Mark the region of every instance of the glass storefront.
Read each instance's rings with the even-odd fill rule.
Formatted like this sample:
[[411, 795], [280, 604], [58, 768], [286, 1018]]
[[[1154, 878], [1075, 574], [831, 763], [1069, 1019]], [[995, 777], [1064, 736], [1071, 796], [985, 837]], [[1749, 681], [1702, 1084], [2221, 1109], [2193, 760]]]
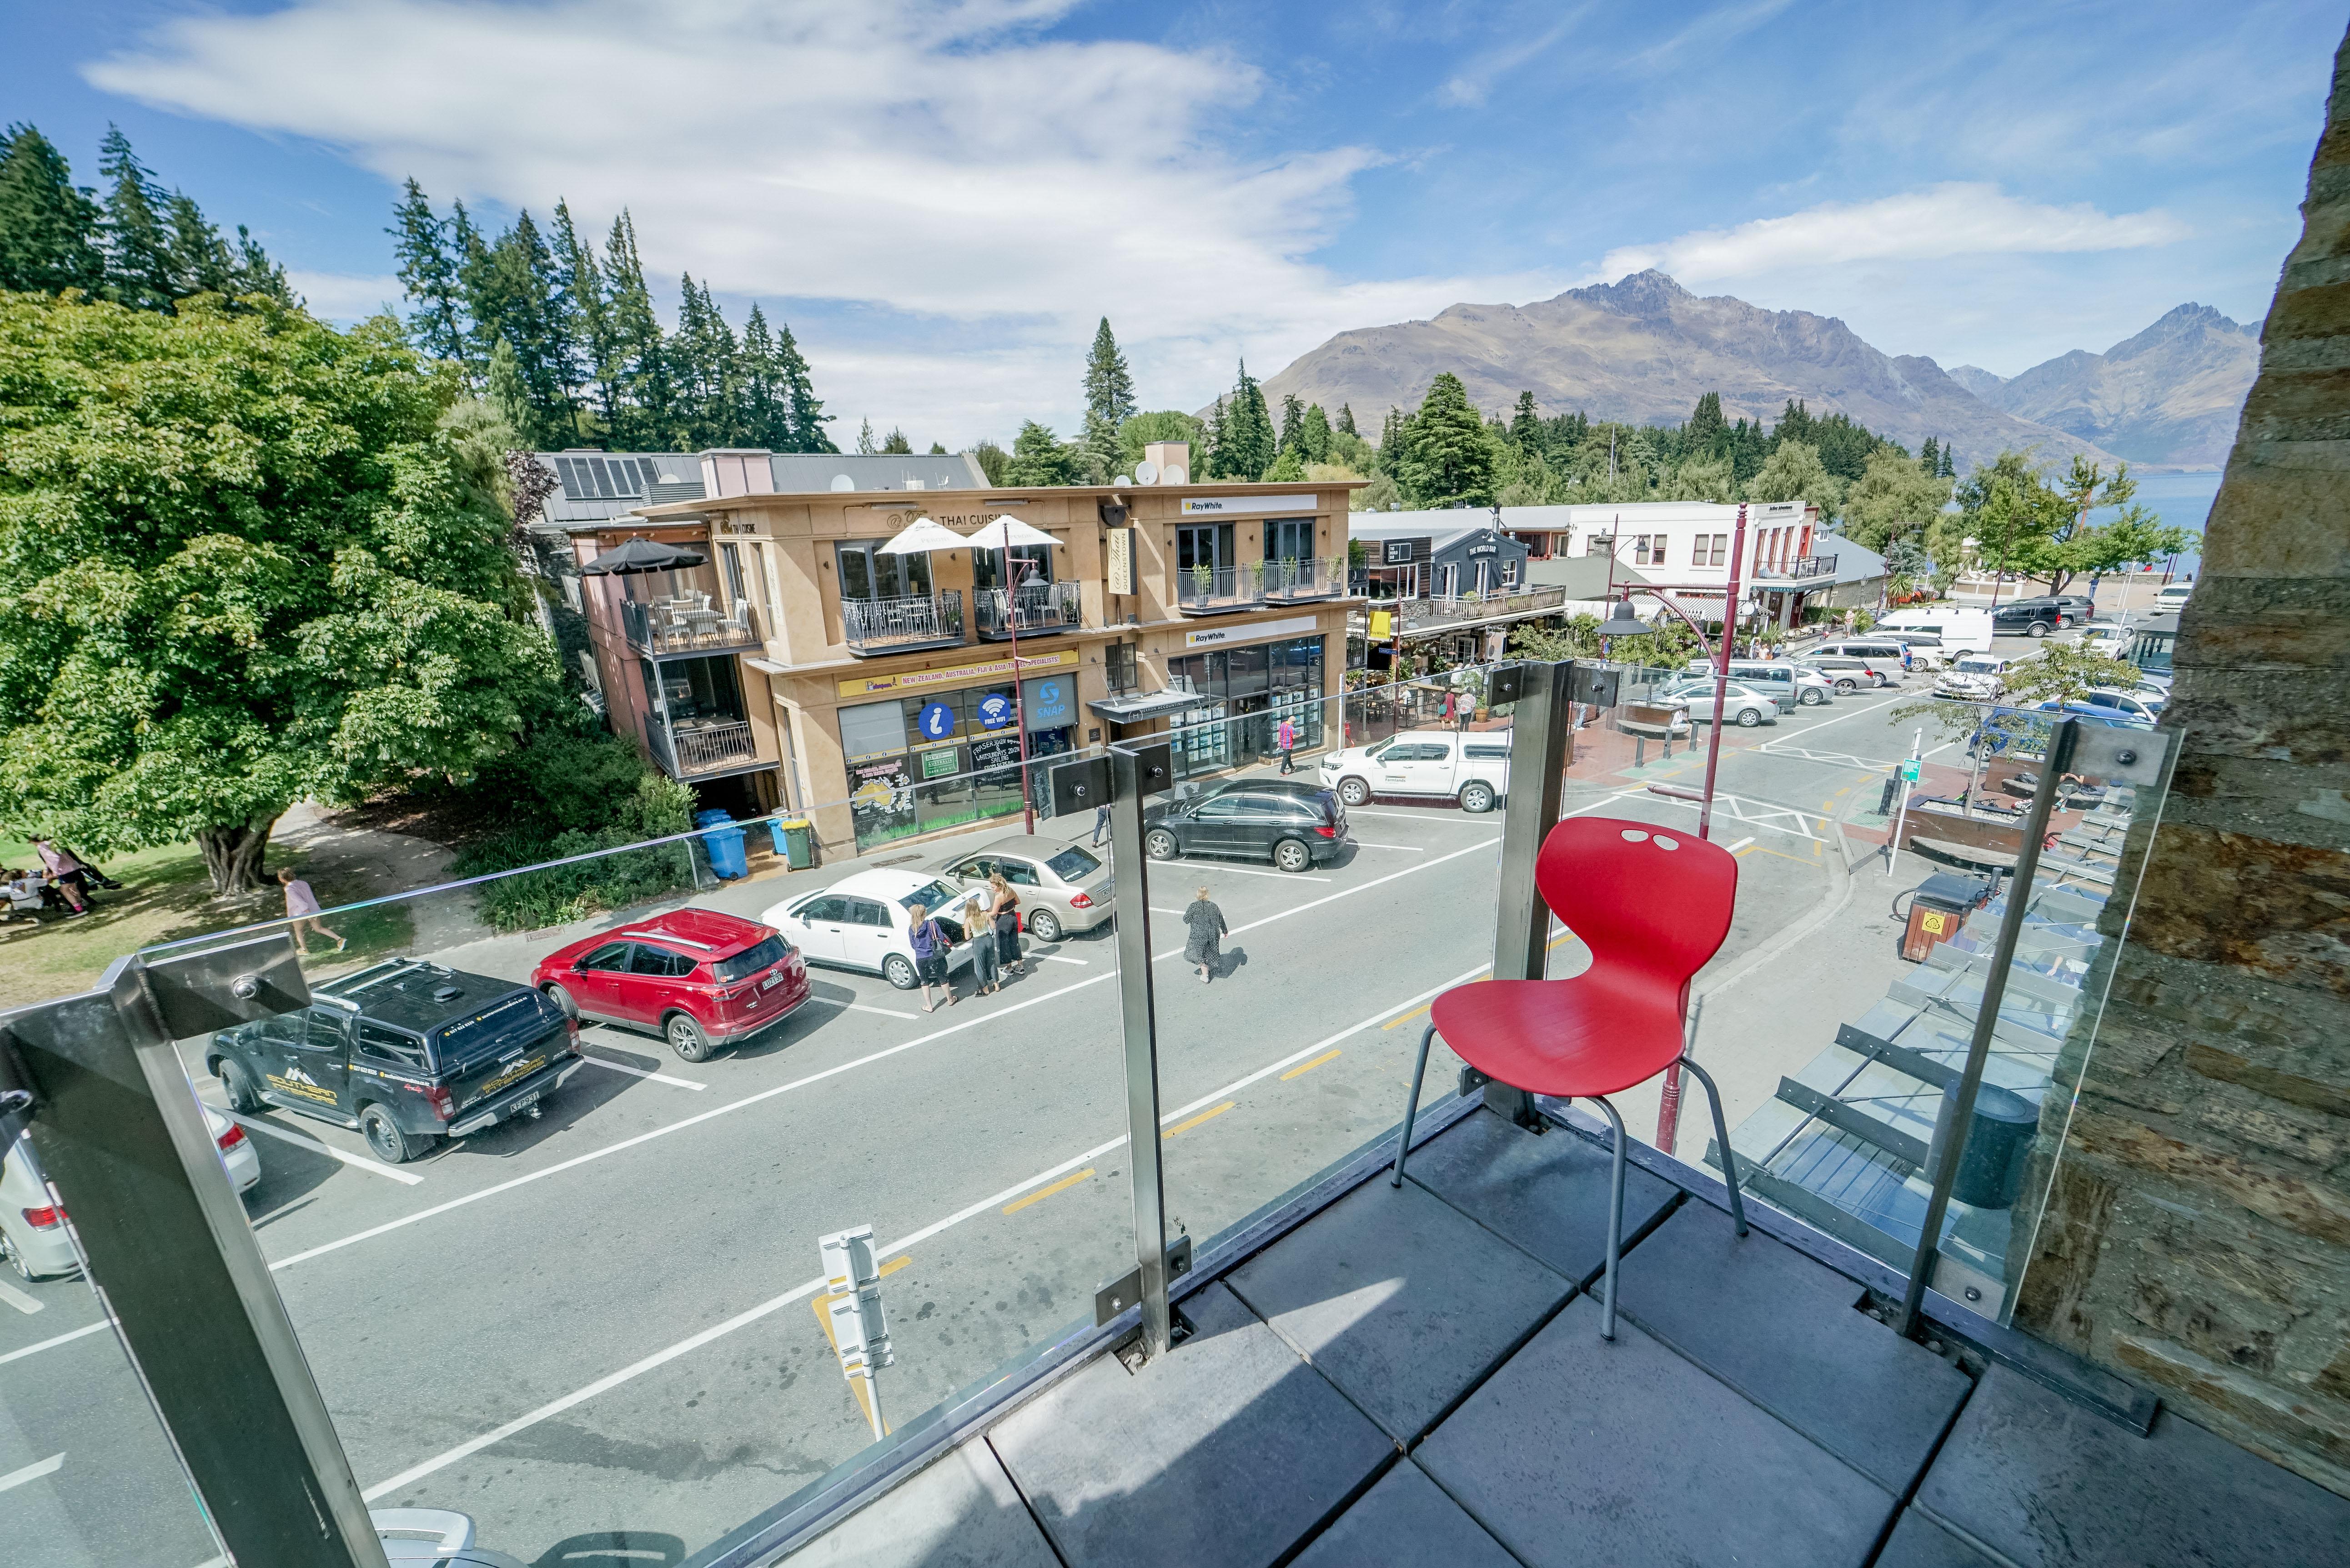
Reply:
[[[1021, 811], [1020, 743], [1009, 681], [840, 708], [838, 716], [857, 845], [862, 850], [901, 838]], [[1031, 784], [1041, 797], [1045, 773], [1036, 760], [1074, 749], [1077, 677], [1072, 671], [1024, 681]]]
[[1294, 723], [1300, 750], [1317, 748], [1323, 743], [1324, 639], [1309, 637], [1178, 657], [1170, 660], [1170, 688], [1215, 699], [1172, 719], [1170, 736], [1179, 778], [1252, 763], [1275, 755], [1279, 722], [1285, 715]]

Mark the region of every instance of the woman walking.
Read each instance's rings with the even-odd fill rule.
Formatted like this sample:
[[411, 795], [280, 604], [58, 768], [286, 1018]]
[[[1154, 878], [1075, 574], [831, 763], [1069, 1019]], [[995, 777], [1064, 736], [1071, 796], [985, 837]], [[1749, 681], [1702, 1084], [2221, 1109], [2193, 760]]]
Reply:
[[990, 909], [996, 942], [998, 964], [1002, 974], [1007, 976], [1022, 973], [1019, 937], [1019, 898], [1000, 871], [990, 875], [989, 882], [993, 896]]
[[326, 927], [319, 918], [322, 908], [307, 881], [297, 877], [290, 867], [282, 867], [276, 875], [285, 890], [286, 911], [289, 920], [289, 929], [300, 954], [307, 957], [308, 950], [305, 937], [306, 930], [334, 939], [338, 952], [348, 948], [348, 939]]
[[1214, 971], [1221, 966], [1220, 939], [1229, 929], [1220, 909], [1210, 898], [1209, 888], [1202, 886], [1197, 889], [1195, 900], [1185, 910], [1183, 917], [1188, 931], [1185, 951], [1186, 961], [1197, 966], [1202, 983], [1209, 983]]
[[962, 920], [972, 950], [975, 995], [993, 995], [1001, 987], [996, 941], [984, 900], [975, 895], [964, 909]]
[[1296, 743], [1296, 729], [1290, 717], [1284, 713], [1279, 722], [1276, 733], [1276, 746], [1281, 757], [1281, 774], [1287, 775], [1294, 772], [1293, 755]]
[[947, 1006], [955, 1005], [958, 1000], [951, 976], [949, 962], [950, 944], [943, 927], [919, 902], [909, 907], [910, 922], [910, 940], [913, 950], [925, 1012], [935, 1011], [931, 999], [931, 986], [935, 983], [942, 988]]

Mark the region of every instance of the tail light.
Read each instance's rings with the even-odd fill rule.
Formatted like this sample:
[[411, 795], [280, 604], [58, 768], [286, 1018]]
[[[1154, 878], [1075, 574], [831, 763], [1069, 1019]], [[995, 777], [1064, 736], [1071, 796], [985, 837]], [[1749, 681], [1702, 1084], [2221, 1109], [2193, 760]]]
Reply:
[[1072, 894], [1069, 901], [1073, 908], [1091, 908], [1093, 903], [1089, 895], [1082, 891]]
[[215, 1140], [218, 1147], [224, 1153], [244, 1143], [246, 1138], [243, 1128], [233, 1124]]
[[27, 1224], [37, 1231], [54, 1228], [61, 1222], [63, 1216], [62, 1209], [53, 1206], [23, 1209], [22, 1212]]
[[1324, 838], [1334, 839], [1338, 836], [1339, 828], [1336, 824], [1326, 824], [1317, 826], [1315, 830], [1316, 834]]
[[453, 1114], [454, 1104], [452, 1091], [444, 1085], [434, 1085], [424, 1089], [424, 1096], [437, 1119], [447, 1121]]

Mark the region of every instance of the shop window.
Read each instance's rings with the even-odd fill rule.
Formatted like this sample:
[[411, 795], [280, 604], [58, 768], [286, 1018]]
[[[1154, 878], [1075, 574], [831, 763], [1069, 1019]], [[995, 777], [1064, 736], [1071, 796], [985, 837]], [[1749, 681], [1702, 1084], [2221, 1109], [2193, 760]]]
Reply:
[[1721, 566], [1726, 565], [1729, 535], [1718, 533], [1711, 535], [1708, 557], [1704, 564], [1715, 566]]
[[1139, 684], [1137, 664], [1138, 646], [1132, 643], [1117, 642], [1107, 645], [1104, 653], [1105, 682], [1111, 692], [1123, 692], [1136, 690]]
[[836, 545], [837, 573], [841, 597], [849, 601], [927, 597], [932, 592], [930, 561], [927, 553], [900, 556], [884, 553], [878, 544], [844, 542]]

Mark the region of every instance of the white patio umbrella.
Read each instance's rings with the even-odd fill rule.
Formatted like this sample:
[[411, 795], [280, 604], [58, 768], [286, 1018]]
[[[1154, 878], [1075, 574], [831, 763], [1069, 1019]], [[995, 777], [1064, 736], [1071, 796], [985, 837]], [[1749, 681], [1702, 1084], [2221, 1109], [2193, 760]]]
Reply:
[[1010, 550], [1016, 547], [1050, 546], [1056, 543], [1051, 535], [1008, 514], [1001, 514], [962, 542], [975, 550], [991, 549], [1000, 551], [1000, 575], [1004, 584], [1006, 622], [1010, 631], [1015, 699], [1015, 722], [1018, 732], [1024, 832], [1034, 833], [1034, 806], [1029, 784], [1026, 717], [1020, 698], [1024, 689], [1018, 676], [1020, 666], [1016, 582], [1009, 567]]
[[879, 548], [882, 554], [902, 555], [965, 548], [972, 542], [926, 515], [918, 519]]
[[1002, 514], [972, 535], [959, 538], [960, 543], [973, 548], [998, 549], [1039, 545], [1050, 546], [1057, 543], [1051, 535], [1008, 514]]

